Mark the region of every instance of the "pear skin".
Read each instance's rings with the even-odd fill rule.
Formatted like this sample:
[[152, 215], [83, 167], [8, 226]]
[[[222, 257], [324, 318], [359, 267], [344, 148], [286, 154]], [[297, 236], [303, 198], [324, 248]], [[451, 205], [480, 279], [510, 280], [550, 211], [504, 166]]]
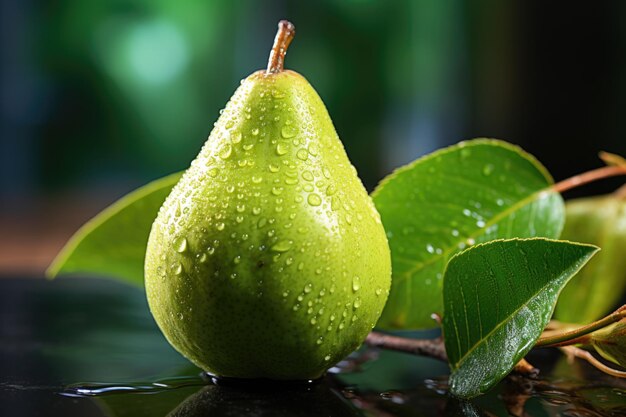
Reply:
[[145, 281], [149, 306], [158, 325], [173, 347], [202, 369], [216, 376], [289, 380], [314, 379], [359, 346], [376, 323], [386, 302], [391, 280], [390, 252], [380, 217], [345, 152], [322, 100], [302, 75], [281, 68], [284, 54], [293, 34], [293, 25], [281, 22], [267, 70], [255, 72], [243, 81], [221, 114], [202, 150], [163, 204], [150, 232], [145, 262]]

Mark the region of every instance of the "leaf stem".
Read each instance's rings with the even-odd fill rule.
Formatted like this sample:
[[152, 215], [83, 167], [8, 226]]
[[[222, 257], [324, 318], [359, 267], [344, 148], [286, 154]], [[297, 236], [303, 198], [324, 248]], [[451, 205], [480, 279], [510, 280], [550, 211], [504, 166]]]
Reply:
[[546, 336], [540, 337], [534, 347], [558, 347], [581, 343], [587, 340], [581, 337], [605, 327], [620, 320], [626, 316], [626, 305], [624, 305], [615, 311], [607, 316], [597, 321], [573, 330]]
[[274, 74], [282, 72], [284, 69], [284, 58], [288, 48], [295, 35], [295, 26], [290, 22], [286, 20], [281, 20], [278, 24], [278, 30], [276, 34], [273, 46], [270, 54], [266, 74]]
[[563, 346], [559, 348], [569, 357], [575, 357], [586, 360], [590, 364], [606, 374], [620, 378], [626, 378], [626, 372], [618, 370], [606, 365], [594, 357], [591, 353], [587, 351], [574, 346]]
[[613, 176], [626, 175], [626, 167], [619, 165], [611, 165], [585, 172], [561, 181], [555, 184], [551, 188], [555, 191], [561, 193], [585, 184]]

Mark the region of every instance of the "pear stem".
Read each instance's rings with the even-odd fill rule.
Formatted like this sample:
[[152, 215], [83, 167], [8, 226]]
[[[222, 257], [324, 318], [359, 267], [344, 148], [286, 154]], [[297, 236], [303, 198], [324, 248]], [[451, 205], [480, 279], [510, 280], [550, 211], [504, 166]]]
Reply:
[[295, 26], [290, 22], [286, 20], [281, 20], [278, 24], [278, 28], [272, 49], [270, 53], [266, 74], [274, 74], [282, 72], [284, 68], [284, 58], [288, 48], [295, 35]]

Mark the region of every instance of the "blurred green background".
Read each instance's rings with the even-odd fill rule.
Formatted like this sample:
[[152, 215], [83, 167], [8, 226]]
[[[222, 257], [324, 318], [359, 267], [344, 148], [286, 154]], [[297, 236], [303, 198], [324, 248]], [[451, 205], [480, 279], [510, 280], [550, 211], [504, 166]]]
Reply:
[[[152, 179], [186, 168], [199, 150], [223, 107], [243, 77], [265, 66], [278, 20], [285, 17], [295, 23], [298, 32], [286, 59], [286, 66], [303, 74], [322, 96], [352, 161], [369, 190], [392, 169], [437, 148], [466, 139], [483, 136], [501, 138], [520, 145], [538, 157], [558, 179], [601, 165], [596, 155], [600, 149], [626, 155], [626, 3], [618, 0], [579, 4], [562, 2], [462, 0], [422, 1], [325, 0], [313, 2], [282, 0], [250, 1], [207, 0], [178, 2], [161, 0], [27, 1], [0, 0], [1, 55], [0, 216], [0, 274], [39, 274], [76, 227], [118, 197]], [[569, 196], [608, 191], [620, 184], [616, 179], [573, 192]]]

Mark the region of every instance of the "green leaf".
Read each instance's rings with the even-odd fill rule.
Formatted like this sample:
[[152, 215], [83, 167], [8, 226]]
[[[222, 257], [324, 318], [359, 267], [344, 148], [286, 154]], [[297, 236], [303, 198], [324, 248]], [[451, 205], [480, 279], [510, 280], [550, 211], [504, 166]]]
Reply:
[[550, 319], [559, 293], [568, 281], [599, 248], [590, 245], [539, 238], [500, 240], [474, 246], [458, 254], [451, 259], [445, 271], [443, 291], [444, 305], [443, 328], [446, 350], [451, 368], [450, 384], [452, 393], [463, 398], [470, 398], [485, 392], [510, 372], [514, 366], [532, 347]]
[[372, 195], [388, 235], [391, 250], [393, 275], [391, 293], [377, 326], [390, 329], [410, 329], [436, 327], [430, 314], [442, 312], [442, 276], [446, 263], [452, 255], [470, 245], [501, 238], [536, 237], [558, 238], [564, 222], [563, 201], [559, 194], [551, 190], [553, 180], [543, 166], [534, 158], [517, 147], [501, 141], [485, 139], [476, 139], [440, 150], [399, 169], [383, 181]]
[[609, 195], [568, 201], [566, 205], [566, 222], [562, 237], [564, 239], [594, 244], [602, 248], [602, 252], [589, 262], [564, 290], [559, 299], [555, 313], [555, 318], [561, 321], [573, 323], [586, 323], [594, 321], [612, 311], [626, 290], [626, 257], [624, 253], [626, 246], [626, 199]]
[[622, 319], [622, 320], [614, 324], [596, 332], [591, 335], [591, 344], [602, 357], [622, 367], [626, 368], [626, 319]]
[[143, 287], [143, 265], [146, 246], [151, 227], [160, 207], [183, 173], [176, 173], [152, 182], [124, 196], [90, 220], [73, 235], [53, 261], [46, 273], [50, 279], [62, 274], [77, 273], [86, 273], [117, 278], [128, 283]]

